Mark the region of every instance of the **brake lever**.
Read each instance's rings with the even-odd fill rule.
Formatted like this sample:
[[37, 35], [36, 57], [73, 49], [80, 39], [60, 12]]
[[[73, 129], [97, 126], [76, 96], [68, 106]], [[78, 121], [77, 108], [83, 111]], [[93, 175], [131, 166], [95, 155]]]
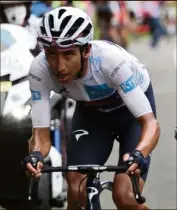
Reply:
[[30, 178], [28, 192], [28, 200], [32, 200], [32, 191], [34, 183], [34, 174], [32, 174]]
[[[29, 181], [28, 196], [28, 200], [32, 200], [32, 193], [34, 182], [34, 178], [35, 180], [34, 175], [35, 174], [31, 174], [30, 181]], [[37, 169], [37, 167], [38, 159], [36, 157], [32, 157], [31, 159], [31, 163], [34, 168]]]
[[136, 176], [133, 174], [131, 174], [130, 177], [132, 183], [134, 195], [135, 195], [135, 198], [138, 203], [141, 204], [145, 203], [146, 199], [145, 197], [141, 195], [139, 188], [139, 183]]

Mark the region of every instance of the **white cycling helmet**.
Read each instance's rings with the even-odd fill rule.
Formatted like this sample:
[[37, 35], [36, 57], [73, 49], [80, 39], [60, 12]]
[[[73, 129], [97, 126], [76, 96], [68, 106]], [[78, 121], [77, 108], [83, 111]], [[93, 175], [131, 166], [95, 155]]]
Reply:
[[41, 21], [40, 26], [40, 34], [38, 38], [39, 41], [45, 46], [57, 45], [60, 48], [68, 48], [74, 45], [79, 45], [81, 46], [86, 44], [90, 42], [89, 41], [93, 40], [93, 33], [94, 33], [92, 21], [90, 17], [90, 16], [80, 9], [73, 7], [64, 7], [64, 6], [55, 9], [45, 14]]

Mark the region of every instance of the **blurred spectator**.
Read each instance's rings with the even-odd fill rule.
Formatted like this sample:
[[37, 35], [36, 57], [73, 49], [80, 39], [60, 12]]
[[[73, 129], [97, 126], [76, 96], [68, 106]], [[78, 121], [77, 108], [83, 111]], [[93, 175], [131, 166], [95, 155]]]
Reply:
[[32, 4], [31, 9], [31, 13], [36, 16], [38, 17], [42, 17], [45, 13], [51, 10], [52, 10], [51, 3], [51, 1], [33, 1]]
[[26, 25], [30, 16], [30, 10], [31, 2], [23, 1], [0, 1], [1, 7], [1, 14], [0, 12], [1, 19], [0, 17], [1, 23], [9, 23], [19, 25]]
[[109, 6], [113, 15], [113, 16], [111, 20], [111, 26], [112, 26], [111, 30], [111, 34], [115, 42], [117, 43], [125, 49], [129, 48], [128, 47], [129, 29], [131, 23], [130, 21], [129, 12], [126, 1], [109, 1]]
[[51, 1], [51, 4], [52, 8], [56, 8], [60, 6], [72, 6], [73, 5], [73, 1], [71, 0], [67, 0], [63, 1]]
[[99, 33], [100, 37], [99, 38], [103, 40], [106, 40], [113, 41], [113, 40], [109, 32], [111, 27], [111, 25], [110, 27], [112, 17], [112, 13], [109, 6], [109, 1], [93, 1], [96, 8], [97, 23], [100, 30], [99, 29], [100, 35]]
[[[38, 27], [40, 20], [40, 19], [33, 15], [30, 10], [31, 10], [31, 1], [2, 1], [0, 2], [1, 6], [1, 10], [0, 17], [1, 23], [8, 23], [22, 26], [26, 28], [30, 34], [32, 34], [36, 39], [38, 34]], [[36, 40], [36, 45], [35, 49], [31, 49], [32, 54], [35, 56], [41, 51], [40, 48], [37, 43], [37, 39]]]
[[174, 1], [163, 1], [163, 3], [161, 3], [161, 19], [166, 27], [167, 33], [170, 35], [172, 35], [176, 33], [176, 5], [177, 7], [176, 1], [172, 2]]
[[158, 1], [142, 1], [142, 15], [144, 22], [144, 24], [148, 24], [150, 28], [150, 30], [152, 37], [151, 45], [152, 47], [156, 47], [162, 35], [167, 35], [166, 29], [165, 28], [162, 24], [160, 20], [160, 2]]

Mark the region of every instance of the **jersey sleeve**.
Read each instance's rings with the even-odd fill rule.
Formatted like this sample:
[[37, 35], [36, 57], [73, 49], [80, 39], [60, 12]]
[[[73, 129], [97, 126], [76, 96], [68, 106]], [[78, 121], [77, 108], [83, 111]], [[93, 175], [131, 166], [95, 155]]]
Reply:
[[44, 69], [47, 67], [42, 63], [41, 58], [41, 56], [37, 56], [33, 61], [30, 68], [29, 75], [28, 75], [31, 93], [32, 111], [31, 115], [32, 119], [32, 124], [34, 128], [37, 127], [50, 127], [50, 88], [47, 86], [48, 82], [46, 76], [47, 78], [47, 76], [44, 71]]
[[141, 75], [136, 74], [139, 71], [133, 71], [139, 66], [135, 65], [134, 66], [133, 56], [132, 56], [123, 49], [118, 49], [114, 46], [107, 52], [103, 53], [103, 66], [104, 64], [103, 70], [105, 77], [105, 78], [112, 87], [116, 87], [117, 90], [124, 103], [133, 115], [137, 118], [145, 114], [152, 112], [152, 109], [149, 101], [144, 92], [140, 86], [140, 85], [142, 81]]

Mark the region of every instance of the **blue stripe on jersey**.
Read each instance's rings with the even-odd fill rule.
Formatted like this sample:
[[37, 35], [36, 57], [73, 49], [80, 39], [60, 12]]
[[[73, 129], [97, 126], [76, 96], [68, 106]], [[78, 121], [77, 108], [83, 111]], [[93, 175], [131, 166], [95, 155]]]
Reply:
[[115, 90], [114, 88], [110, 88], [105, 84], [101, 84], [103, 85], [98, 85], [92, 86], [84, 85], [84, 87], [90, 99], [91, 100], [95, 100], [104, 98], [110, 96]]

